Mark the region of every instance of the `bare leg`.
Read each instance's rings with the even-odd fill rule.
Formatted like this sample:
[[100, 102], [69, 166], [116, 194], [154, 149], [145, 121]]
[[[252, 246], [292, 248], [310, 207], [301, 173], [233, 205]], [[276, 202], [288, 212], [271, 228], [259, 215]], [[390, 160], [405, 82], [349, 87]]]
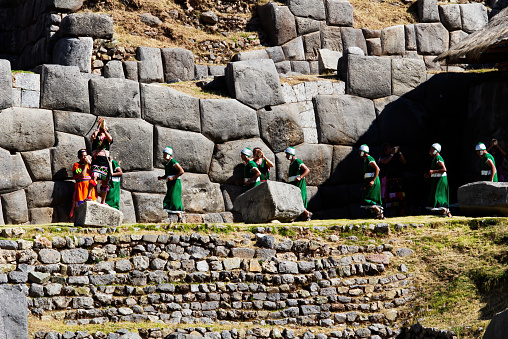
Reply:
[[95, 182], [96, 184], [97, 178], [97, 173], [93, 172], [95, 173], [92, 173], [91, 180], [89, 183], [88, 187], [88, 191], [87, 200], [92, 200], [91, 192], [93, 188], [93, 191], [94, 189], [97, 197], [97, 193], [96, 189], [97, 184], [93, 185], [91, 181]]
[[107, 194], [108, 194], [109, 189], [107, 180], [102, 180], [101, 185], [101, 203], [104, 204], [105, 204]]

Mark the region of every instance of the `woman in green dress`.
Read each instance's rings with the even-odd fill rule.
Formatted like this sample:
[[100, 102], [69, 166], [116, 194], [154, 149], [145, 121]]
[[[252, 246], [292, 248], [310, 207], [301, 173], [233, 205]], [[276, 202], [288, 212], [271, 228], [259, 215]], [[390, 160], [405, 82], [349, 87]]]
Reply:
[[252, 159], [253, 153], [250, 148], [244, 148], [241, 152], [241, 158], [244, 163], [244, 185], [249, 189], [255, 187], [261, 183], [260, 179], [261, 173], [256, 164]]
[[481, 159], [481, 180], [483, 181], [498, 182], [498, 178], [497, 173], [495, 159], [491, 154], [487, 152], [485, 144], [481, 143], [478, 143], [475, 148], [478, 155]]
[[429, 153], [433, 158], [429, 172], [424, 175], [425, 178], [431, 178], [431, 189], [428, 201], [428, 208], [435, 212], [442, 213], [443, 216], [448, 217], [452, 217], [449, 208], [449, 188], [447, 176], [447, 170], [443, 159], [440, 154], [441, 146], [439, 143], [433, 143], [429, 152]]
[[379, 177], [380, 169], [373, 157], [369, 153], [369, 147], [365, 144], [360, 146], [359, 151], [360, 156], [364, 161], [364, 183], [362, 187], [364, 191], [362, 197], [362, 206], [367, 209], [375, 212], [378, 219], [385, 219], [383, 212], [381, 193], [381, 185]]
[[305, 178], [310, 172], [309, 168], [304, 164], [302, 160], [296, 158], [296, 151], [294, 147], [290, 147], [285, 150], [287, 160], [291, 161], [289, 168], [288, 179], [288, 183], [292, 184], [300, 188], [303, 202], [305, 209], [303, 213], [306, 221], [310, 221], [312, 217], [312, 213], [307, 210], [307, 191]]
[[173, 149], [170, 147], [166, 147], [163, 152], [163, 156], [165, 161], [165, 175], [157, 178], [160, 180], [166, 180], [167, 193], [166, 194], [163, 201], [163, 211], [168, 212], [168, 214], [177, 214], [178, 218], [178, 222], [183, 222], [183, 208], [181, 196], [182, 189], [180, 176], [184, 174], [184, 170], [176, 160], [172, 157], [173, 153]]
[[262, 183], [269, 179], [270, 173], [270, 169], [274, 167], [274, 164], [270, 160], [266, 158], [260, 147], [257, 147], [253, 149], [253, 153], [254, 157], [253, 160], [256, 164], [261, 173], [260, 179], [261, 183]]

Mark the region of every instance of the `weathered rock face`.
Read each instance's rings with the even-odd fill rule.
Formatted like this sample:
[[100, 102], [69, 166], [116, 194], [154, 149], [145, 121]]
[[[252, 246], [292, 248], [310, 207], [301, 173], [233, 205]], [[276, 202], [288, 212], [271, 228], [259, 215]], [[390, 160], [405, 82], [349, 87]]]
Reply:
[[346, 93], [372, 99], [383, 97], [387, 96], [391, 94], [391, 59], [371, 56], [365, 57], [351, 54], [347, 56], [347, 70], [346, 89]]
[[270, 110], [262, 109], [258, 111], [259, 122], [260, 124], [261, 136], [263, 139], [274, 152], [279, 152], [284, 151], [287, 147], [297, 145], [304, 142], [304, 135], [303, 130], [294, 118], [298, 113], [295, 106], [287, 105], [272, 106]]
[[28, 208], [33, 208], [55, 206], [63, 204], [73, 200], [72, 199], [74, 188], [74, 183], [71, 181], [43, 181], [39, 182], [34, 182], [25, 189]]
[[166, 82], [170, 82], [178, 79], [182, 81], [194, 80], [194, 56], [192, 52], [188, 50], [180, 48], [163, 48], [161, 50], [164, 67], [164, 77]]
[[90, 80], [90, 94], [93, 114], [103, 116], [134, 118], [141, 118], [139, 83], [134, 81], [115, 78], [98, 78]]
[[327, 19], [327, 25], [346, 26], [353, 26], [353, 20], [354, 22], [353, 13], [353, 7], [348, 1], [336, 0], [329, 0], [325, 1], [326, 5]]
[[208, 173], [214, 148], [214, 143], [199, 133], [176, 130], [157, 126], [155, 129], [155, 148], [156, 152], [155, 167], [164, 168], [164, 161], [162, 155], [164, 148], [168, 146], [173, 147], [174, 157], [186, 172]]
[[325, 9], [324, 2], [321, 0], [313, 1], [315, 0], [288, 0], [288, 6], [292, 13], [297, 16], [301, 17], [305, 17], [312, 18], [318, 20], [322, 20], [326, 19]]
[[2, 194], [1, 198], [2, 206], [5, 210], [4, 216], [4, 220], [6, 224], [23, 224], [28, 222], [29, 220], [28, 210], [25, 192], [24, 190], [19, 190], [14, 192]]
[[318, 131], [318, 138], [320, 143], [347, 145], [354, 145], [358, 143], [378, 143], [379, 139], [376, 122], [375, 124], [376, 116], [373, 103], [371, 100], [348, 95], [330, 96], [319, 95], [315, 99], [316, 115]]
[[182, 177], [182, 202], [185, 212], [206, 213], [215, 213], [224, 211], [224, 199], [223, 201], [219, 183], [212, 183], [207, 174], [199, 174], [185, 173]]
[[393, 95], [401, 96], [414, 89], [426, 81], [427, 74], [424, 60], [403, 58], [404, 59], [392, 59], [392, 91]]
[[488, 19], [487, 8], [483, 4], [479, 3], [474, 3], [472, 4], [463, 4], [459, 5], [462, 19], [462, 29], [467, 33], [472, 33], [484, 27], [488, 23]]
[[37, 181], [41, 180], [42, 181], [51, 180], [52, 178], [51, 164], [50, 149], [44, 149], [42, 150], [23, 152], [22, 155], [23, 159], [26, 165], [28, 171], [33, 179], [33, 180]]
[[300, 189], [293, 185], [272, 181], [268, 181], [249, 190], [236, 198], [234, 205], [234, 209], [242, 214], [242, 217], [246, 223], [265, 223], [274, 220], [278, 220], [282, 222], [290, 222], [300, 215], [304, 210]]
[[500, 182], [495, 183], [491, 182], [482, 181], [480, 182], [473, 182], [459, 187], [457, 195], [459, 206], [463, 213], [476, 215], [489, 215], [508, 216], [508, 183]]
[[497, 313], [491, 320], [483, 336], [483, 339], [502, 339], [506, 334], [508, 330], [507, 325], [508, 327], [508, 310], [504, 310], [504, 311]]
[[351, 184], [361, 182], [363, 179], [363, 159], [359, 156], [357, 148], [346, 146], [333, 146], [333, 156], [330, 182], [334, 184]]
[[106, 205], [90, 201], [86, 201], [75, 209], [75, 220], [74, 224], [77, 226], [90, 227], [117, 227], [121, 226], [122, 222], [123, 216], [122, 212]]
[[284, 103], [284, 99], [280, 84], [279, 77], [274, 64], [272, 60], [249, 60], [230, 63], [227, 65], [226, 76], [229, 91], [232, 97], [249, 106], [256, 109], [269, 105], [276, 105]]
[[26, 298], [24, 294], [10, 285], [2, 285], [0, 288], [0, 304], [9, 307], [0, 307], [0, 337], [4, 338], [21, 339], [28, 339], [28, 310], [26, 304]]
[[87, 37], [109, 39], [113, 37], [114, 30], [113, 27], [113, 18], [110, 16], [105, 14], [87, 13], [72, 13], [63, 18], [60, 25], [59, 34], [65, 37]]
[[160, 48], [142, 47], [137, 48], [138, 69], [139, 81], [144, 83], [159, 82], [164, 82], [164, 77], [163, 66], [161, 52]]
[[386, 55], [403, 55], [405, 52], [405, 30], [403, 25], [396, 25], [398, 26], [393, 26], [383, 29], [381, 35], [381, 39], [382, 53]]
[[32, 181], [23, 161], [21, 154], [17, 153], [15, 155], [11, 155], [10, 152], [2, 149], [0, 149], [0, 173], [3, 173], [0, 177], [0, 193], [11, 192], [25, 187], [29, 185]]
[[217, 143], [221, 143], [232, 140], [243, 138], [259, 137], [259, 131], [256, 113], [254, 110], [233, 99], [209, 99], [207, 100], [200, 100], [200, 104], [202, 127], [202, 133], [207, 137]]
[[107, 78], [112, 78], [125, 79], [125, 76], [123, 66], [121, 61], [117, 60], [110, 60], [104, 67], [104, 77]]
[[154, 84], [148, 85], [141, 85], [141, 94], [144, 100], [142, 102], [142, 113], [143, 119], [154, 124], [160, 125], [164, 127], [200, 132], [201, 130], [199, 99], [190, 96], [177, 91], [168, 87]]
[[416, 34], [417, 49], [419, 54], [428, 55], [426, 54], [436, 55], [440, 54], [444, 52], [448, 49], [449, 45], [449, 33], [447, 29], [440, 23], [422, 23], [414, 25]]
[[290, 40], [296, 38], [297, 34], [295, 24], [295, 18], [288, 7], [275, 4], [271, 2], [258, 8], [259, 14], [263, 28], [267, 33], [273, 45], [281, 45]]
[[93, 39], [89, 37], [81, 37], [79, 38], [64, 38], [59, 40], [55, 45], [53, 52], [53, 63], [66, 66], [77, 66], [81, 72], [90, 73], [91, 71], [91, 61], [93, 46]]
[[15, 107], [3, 110], [0, 115], [0, 126], [2, 126], [2, 138], [0, 138], [0, 147], [12, 151], [28, 151], [42, 149], [52, 147], [55, 142], [53, 120], [52, 112], [48, 110]]
[[13, 102], [12, 95], [12, 83], [11, 66], [9, 61], [5, 60], [0, 60], [0, 109], [5, 109], [3, 108], [11, 107]]
[[77, 161], [77, 151], [81, 149], [86, 148], [85, 139], [82, 137], [66, 133], [56, 132], [56, 138], [57, 146], [51, 149], [51, 158], [53, 178], [56, 179], [64, 179], [72, 177], [72, 164]]
[[80, 113], [64, 111], [59, 111], [55, 110], [53, 114], [55, 129], [58, 132], [62, 132], [76, 135], [84, 137], [89, 137], [86, 135], [95, 124], [97, 117], [91, 114], [85, 113]]
[[134, 203], [136, 215], [137, 222], [159, 222], [167, 218], [168, 214], [163, 211], [163, 204], [164, 194], [133, 193], [132, 196]]

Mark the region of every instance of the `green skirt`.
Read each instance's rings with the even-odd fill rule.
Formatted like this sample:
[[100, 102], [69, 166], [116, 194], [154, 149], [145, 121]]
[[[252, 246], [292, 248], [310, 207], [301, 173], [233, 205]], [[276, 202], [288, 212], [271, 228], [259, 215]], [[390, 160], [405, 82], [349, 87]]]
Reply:
[[181, 181], [182, 180], [178, 179], [174, 181], [167, 181], [166, 184], [167, 188], [167, 192], [164, 198], [163, 203], [163, 211], [170, 213], [178, 213], [183, 211], [183, 208], [181, 196], [182, 189], [181, 185]]
[[299, 181], [293, 181], [290, 183], [300, 188], [304, 207], [307, 209], [307, 191], [305, 178], [303, 178]]
[[449, 189], [447, 176], [442, 177], [431, 178], [431, 189], [428, 201], [428, 207], [438, 208], [442, 207], [449, 208]]
[[374, 182], [374, 186], [369, 186], [369, 184], [370, 180], [366, 180], [365, 183], [365, 189], [362, 196], [362, 204], [365, 205], [375, 205], [380, 206], [382, 205], [381, 194], [381, 186], [380, 182], [379, 177], [377, 177]]

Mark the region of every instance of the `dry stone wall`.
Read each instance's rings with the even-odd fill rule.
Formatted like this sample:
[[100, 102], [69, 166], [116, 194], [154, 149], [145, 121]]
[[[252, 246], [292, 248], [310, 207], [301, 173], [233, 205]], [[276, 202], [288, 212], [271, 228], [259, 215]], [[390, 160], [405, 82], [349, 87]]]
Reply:
[[[114, 229], [65, 229], [71, 236], [52, 235], [51, 239], [38, 235], [31, 241], [16, 238], [25, 235], [23, 229], [4, 229], [3, 234], [9, 240], [0, 240], [0, 284], [9, 284], [25, 293], [30, 314], [44, 321], [61, 321], [68, 325], [104, 324], [110, 322], [146, 322], [193, 326], [228, 325], [268, 325], [287, 328], [282, 335], [287, 338], [294, 336], [290, 330], [293, 325], [328, 328], [333, 327], [329, 337], [361, 338], [365, 337], [392, 338], [400, 331], [396, 329], [406, 317], [405, 306], [413, 300], [415, 278], [401, 262], [413, 254], [412, 250], [377, 241], [375, 234], [386, 234], [390, 228], [389, 224], [336, 226], [325, 241], [283, 238], [278, 240], [272, 235], [273, 229], [257, 228], [258, 233], [238, 232], [233, 238], [218, 234], [167, 232], [145, 233], [118, 232]], [[365, 233], [373, 241], [366, 245], [356, 245], [357, 237], [339, 238], [341, 232]], [[243, 333], [241, 338], [249, 335], [269, 337], [270, 328], [251, 333]], [[309, 228], [294, 228], [301, 237], [309, 238]], [[316, 227], [314, 231], [329, 232], [325, 227]], [[151, 338], [161, 338], [163, 334], [150, 334]]]

